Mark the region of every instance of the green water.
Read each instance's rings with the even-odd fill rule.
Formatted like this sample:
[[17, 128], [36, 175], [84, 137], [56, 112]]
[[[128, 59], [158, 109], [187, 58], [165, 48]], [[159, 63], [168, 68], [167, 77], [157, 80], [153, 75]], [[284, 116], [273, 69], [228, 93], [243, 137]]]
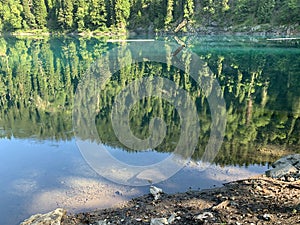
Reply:
[[[101, 140], [109, 149], [110, 153], [119, 160], [134, 165], [146, 165], [156, 163], [168, 157], [174, 150], [180, 137], [181, 119], [178, 112], [170, 102], [158, 97], [143, 98], [131, 107], [129, 118], [131, 131], [137, 138], [146, 139], [151, 133], [150, 120], [159, 116], [166, 124], [166, 134], [161, 144], [152, 149], [135, 150], [127, 147], [119, 141], [112, 126], [111, 114], [116, 96], [133, 81], [145, 77], [158, 77], [165, 78], [175, 83], [181, 89], [186, 90], [196, 107], [200, 131], [192, 161], [196, 163], [200, 161], [209, 139], [212, 123], [211, 109], [204, 92], [188, 72], [191, 68], [188, 51], [193, 52], [211, 72], [210, 76], [217, 80], [226, 105], [226, 127], [221, 147], [213, 162], [218, 171], [224, 167], [227, 172], [221, 173], [224, 177], [231, 168], [246, 172], [227, 179], [213, 177], [214, 168], [205, 173], [201, 173], [189, 166], [161, 186], [164, 190], [173, 192], [184, 191], [189, 187], [198, 188], [209, 188], [228, 180], [263, 172], [269, 164], [281, 155], [300, 151], [300, 49], [298, 43], [284, 42], [269, 42], [265, 38], [245, 37], [204, 37], [178, 37], [189, 45], [177, 55], [186, 68], [186, 73], [171, 65], [169, 61], [177, 58], [165, 58], [166, 63], [153, 62], [146, 60], [122, 68], [111, 76], [95, 99], [90, 100], [96, 104], [97, 114], [95, 118], [96, 129]], [[33, 213], [51, 210], [51, 200], [57, 205], [77, 211], [89, 206], [83, 205], [80, 209], [67, 204], [72, 197], [66, 199], [52, 197], [42, 206], [44, 196], [54, 190], [62, 190], [67, 193], [65, 181], [72, 177], [90, 178], [102, 182], [111, 189], [117, 191], [125, 189], [103, 180], [89, 169], [81, 169], [87, 166], [75, 145], [74, 126], [72, 115], [76, 90], [86, 72], [97, 59], [109, 60], [109, 51], [115, 47], [119, 47], [120, 58], [113, 58], [112, 65], [132, 60], [132, 53], [125, 47], [131, 43], [110, 43], [104, 38], [92, 38], [32, 37], [26, 38], [0, 37], [0, 176], [3, 183], [0, 186], [0, 206], [1, 224], [16, 224]], [[123, 197], [127, 198], [148, 192], [142, 189], [134, 194], [129, 194], [124, 190]], [[174, 37], [157, 37], [159, 41], [175, 42]], [[82, 133], [80, 138], [93, 140], [89, 134]], [[103, 202], [96, 207], [108, 207]], [[40, 205], [38, 209], [32, 206]], [[170, 52], [177, 50], [170, 48]]]
[[[299, 150], [300, 114], [300, 50], [297, 46], [286, 43], [271, 43], [263, 39], [238, 38], [234, 39], [227, 37], [196, 37], [191, 40], [182, 37], [190, 42], [189, 48], [200, 57], [202, 61], [206, 62], [221, 86], [227, 109], [227, 123], [224, 141], [220, 152], [215, 160], [216, 164], [224, 164], [228, 165], [239, 164], [263, 163], [271, 160], [270, 155], [260, 154], [259, 149], [268, 148], [277, 149]], [[12, 137], [24, 139], [33, 137], [40, 140], [69, 140], [73, 138], [71, 113], [74, 94], [82, 76], [93, 61], [112, 48], [118, 46], [118, 43], [106, 43], [105, 39], [47, 38], [40, 39], [30, 38], [9, 38], [0, 38], [1, 52], [0, 65], [1, 69], [0, 86], [0, 119], [1, 138]], [[99, 114], [96, 120], [97, 129], [103, 143], [116, 147], [124, 147], [116, 138], [111, 126], [110, 113], [114, 98], [126, 85], [135, 79], [145, 76], [157, 76], [167, 78], [189, 92], [196, 104], [200, 121], [201, 129], [198, 146], [192, 158], [199, 160], [209, 137], [211, 119], [207, 102], [204, 94], [193, 79], [178, 69], [162, 63], [144, 62], [135, 64], [114, 74], [101, 93], [99, 101]], [[173, 106], [162, 99], [149, 98], [142, 100], [135, 105], [130, 115], [131, 125], [134, 134], [141, 138], [149, 136], [149, 122], [152, 117], [161, 116], [169, 128], [165, 140], [154, 150], [162, 152], [172, 152], [178, 138], [180, 130], [180, 119]], [[128, 54], [125, 59], [130, 61], [130, 54]]]

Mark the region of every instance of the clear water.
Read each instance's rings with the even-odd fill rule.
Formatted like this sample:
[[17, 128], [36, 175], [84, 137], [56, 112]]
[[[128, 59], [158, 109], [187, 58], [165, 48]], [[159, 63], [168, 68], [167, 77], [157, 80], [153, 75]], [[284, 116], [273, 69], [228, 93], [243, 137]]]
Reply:
[[[124, 146], [115, 135], [111, 122], [111, 112], [114, 99], [125, 86], [135, 79], [152, 74], [177, 82], [178, 86], [189, 93], [196, 105], [200, 126], [200, 135], [197, 146], [190, 162], [181, 170], [173, 176], [157, 185], [170, 193], [195, 189], [211, 188], [232, 180], [239, 179], [262, 173], [268, 168], [268, 164], [282, 155], [300, 151], [300, 52], [299, 43], [283, 42], [268, 42], [266, 38], [244, 37], [178, 37], [188, 44], [188, 49], [198, 55], [207, 64], [219, 83], [226, 103], [227, 119], [224, 141], [211, 166], [203, 171], [201, 164], [201, 158], [209, 138], [211, 122], [210, 110], [205, 95], [197, 86], [196, 82], [183, 72], [165, 64], [148, 62], [136, 63], [126, 69], [113, 74], [102, 91], [98, 103], [98, 114], [95, 118], [96, 129], [101, 140], [113, 157], [125, 163], [137, 166], [155, 164], [168, 157], [177, 145], [180, 132], [180, 119], [178, 113], [170, 103], [156, 97], [143, 99], [135, 104], [130, 113], [130, 126], [133, 133], [138, 137], [143, 139], [149, 136], [149, 120], [158, 116], [164, 120], [168, 128], [163, 142], [155, 148], [136, 151]], [[49, 211], [58, 207], [63, 207], [73, 212], [113, 206], [118, 203], [148, 192], [148, 187], [123, 186], [110, 181], [97, 174], [86, 162], [76, 144], [73, 127], [72, 117], [73, 101], [77, 85], [91, 63], [113, 48], [124, 44], [106, 42], [105, 38], [78, 39], [74, 38], [23, 38], [1, 37], [0, 42], [0, 176], [0, 224], [5, 225], [17, 224], [32, 214]], [[159, 37], [158, 40], [175, 41], [172, 37]], [[130, 60], [130, 54], [125, 54], [125, 60]], [[183, 51], [178, 54], [188, 54]]]

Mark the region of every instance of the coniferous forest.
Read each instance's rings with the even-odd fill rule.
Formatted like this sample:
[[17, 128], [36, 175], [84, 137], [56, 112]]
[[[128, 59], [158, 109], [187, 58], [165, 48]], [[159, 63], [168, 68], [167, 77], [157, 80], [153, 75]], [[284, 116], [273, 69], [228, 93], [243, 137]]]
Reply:
[[199, 1], [193, 0], [0, 0], [0, 32], [30, 31], [57, 32], [82, 32], [95, 31], [103, 32], [129, 29], [130, 30], [143, 29], [171, 31], [181, 22], [185, 19], [194, 27], [198, 27], [211, 25], [221, 27], [237, 27], [263, 25], [268, 24], [272, 26], [287, 25], [294, 25], [299, 26], [300, 18], [300, 0], [203, 0]]

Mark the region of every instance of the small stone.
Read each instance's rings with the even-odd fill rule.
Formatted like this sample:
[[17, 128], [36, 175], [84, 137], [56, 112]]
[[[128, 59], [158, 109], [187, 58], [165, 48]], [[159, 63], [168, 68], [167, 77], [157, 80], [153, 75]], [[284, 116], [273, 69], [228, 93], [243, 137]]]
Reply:
[[208, 218], [212, 218], [215, 216], [210, 212], [205, 212], [203, 213], [198, 215], [193, 218], [197, 220], [203, 221]]
[[174, 213], [168, 218], [167, 222], [168, 220], [168, 224], [170, 224], [174, 222], [176, 218], [176, 214]]
[[95, 225], [107, 225], [107, 224], [106, 220], [100, 220], [94, 223], [92, 224]]
[[141, 218], [137, 218], [135, 219], [137, 222], [141, 222], [143, 220]]
[[168, 220], [165, 218], [152, 218], [150, 224], [151, 225], [163, 225], [168, 224]]
[[264, 189], [262, 187], [258, 185], [258, 187], [257, 185], [255, 189], [259, 191], [262, 191]]
[[270, 221], [271, 220], [271, 216], [269, 214], [265, 214], [261, 217], [266, 221]]
[[154, 198], [154, 200], [158, 200], [160, 198], [160, 194], [163, 193], [162, 189], [154, 186], [150, 186], [150, 192], [153, 196]]
[[123, 195], [122, 192], [118, 191], [116, 191], [115, 194], [118, 195], [122, 196]]
[[287, 181], [292, 182], [296, 181], [295, 180], [295, 178], [291, 176], [288, 176], [287, 179]]

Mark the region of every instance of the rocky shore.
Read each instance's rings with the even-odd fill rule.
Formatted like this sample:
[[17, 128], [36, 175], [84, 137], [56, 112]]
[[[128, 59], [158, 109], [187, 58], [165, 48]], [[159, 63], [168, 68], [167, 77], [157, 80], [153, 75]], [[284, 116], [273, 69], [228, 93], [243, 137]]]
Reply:
[[272, 165], [275, 167], [265, 173], [269, 176], [263, 175], [243, 180], [227, 183], [222, 187], [213, 189], [197, 191], [192, 191], [170, 195], [163, 193], [163, 190], [152, 186], [148, 195], [133, 199], [125, 204], [116, 208], [97, 210], [92, 212], [88, 212], [76, 214], [67, 214], [65, 210], [59, 209], [44, 215], [36, 215], [21, 223], [21, 225], [87, 225], [124, 224], [148, 224], [152, 225], [171, 224], [256, 224], [300, 224], [300, 155], [291, 155], [282, 158]]

